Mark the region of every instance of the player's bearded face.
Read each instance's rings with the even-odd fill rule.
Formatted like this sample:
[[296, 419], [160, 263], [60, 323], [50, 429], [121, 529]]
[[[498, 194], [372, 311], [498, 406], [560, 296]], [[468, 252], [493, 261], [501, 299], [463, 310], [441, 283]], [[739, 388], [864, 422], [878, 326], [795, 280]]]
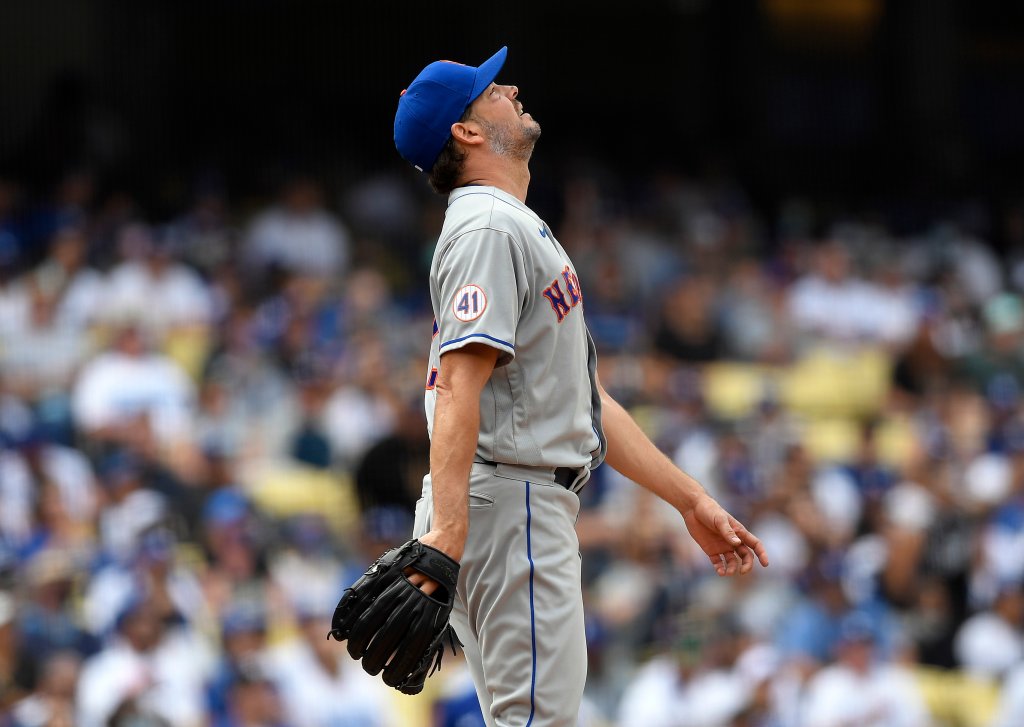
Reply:
[[534, 146], [541, 133], [540, 125], [531, 118], [527, 120], [518, 117], [516, 120], [505, 120], [494, 122], [483, 120], [478, 120], [484, 130], [487, 141], [493, 152], [498, 155], [518, 159], [528, 160], [532, 154]]

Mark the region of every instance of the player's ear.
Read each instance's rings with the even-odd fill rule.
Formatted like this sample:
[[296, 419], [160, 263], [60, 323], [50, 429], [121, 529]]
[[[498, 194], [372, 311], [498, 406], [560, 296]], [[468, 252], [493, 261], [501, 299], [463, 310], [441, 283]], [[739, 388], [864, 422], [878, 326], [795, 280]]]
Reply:
[[458, 141], [464, 144], [471, 145], [475, 145], [483, 143], [484, 139], [481, 127], [475, 122], [471, 120], [455, 122], [451, 128], [451, 135]]

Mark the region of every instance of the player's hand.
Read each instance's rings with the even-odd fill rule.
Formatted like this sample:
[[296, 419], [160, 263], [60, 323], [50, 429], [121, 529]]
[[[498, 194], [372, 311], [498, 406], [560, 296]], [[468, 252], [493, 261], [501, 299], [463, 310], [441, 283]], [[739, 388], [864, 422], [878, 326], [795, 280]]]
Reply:
[[[417, 539], [422, 543], [438, 549], [456, 561], [460, 561], [464, 550], [464, 540], [460, 543], [458, 538], [447, 536], [441, 531], [432, 530]], [[415, 586], [428, 595], [432, 594], [440, 585], [426, 575], [410, 568], [405, 571], [406, 578]]]
[[753, 567], [755, 559], [764, 567], [769, 566], [768, 557], [764, 546], [759, 539], [709, 496], [704, 495], [693, 508], [682, 513], [685, 524], [690, 535], [707, 555], [719, 576], [730, 576], [749, 573]]

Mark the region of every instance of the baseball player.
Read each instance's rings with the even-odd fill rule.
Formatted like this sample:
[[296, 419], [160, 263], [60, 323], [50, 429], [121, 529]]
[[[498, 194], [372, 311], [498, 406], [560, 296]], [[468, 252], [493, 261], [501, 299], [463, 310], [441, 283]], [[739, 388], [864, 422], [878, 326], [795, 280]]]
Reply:
[[[542, 128], [518, 99], [518, 88], [494, 82], [508, 54], [504, 47], [477, 68], [442, 60], [428, 65], [400, 97], [394, 127], [397, 151], [428, 177], [434, 190], [448, 196], [448, 207], [430, 271], [429, 286], [435, 318], [426, 381], [425, 407], [431, 440], [430, 467], [416, 511], [415, 536], [460, 564], [451, 623], [464, 647], [488, 726], [575, 727], [587, 676], [580, 560], [575, 530], [580, 490], [603, 461], [676, 507], [690, 533], [721, 577], [750, 572], [755, 562], [769, 564], [763, 545], [694, 481], [671, 463], [602, 387], [597, 377], [595, 348], [584, 320], [585, 291], [572, 263], [547, 224], [526, 205], [530, 157]], [[414, 571], [408, 578], [427, 594], [438, 585], [434, 579]]]

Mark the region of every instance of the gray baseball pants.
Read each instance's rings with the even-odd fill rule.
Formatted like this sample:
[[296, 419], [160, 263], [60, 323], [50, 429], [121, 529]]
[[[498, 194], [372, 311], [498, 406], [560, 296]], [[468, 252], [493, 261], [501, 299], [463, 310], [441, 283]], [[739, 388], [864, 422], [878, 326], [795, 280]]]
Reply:
[[[575, 525], [580, 506], [578, 496], [555, 482], [548, 469], [473, 463], [470, 480], [469, 533], [461, 566], [457, 595], [451, 621], [463, 645], [488, 727], [576, 727], [586, 678], [587, 664], [581, 584], [581, 565]], [[415, 533], [417, 537], [429, 531], [433, 508], [429, 474], [424, 478], [423, 495], [416, 507]]]

